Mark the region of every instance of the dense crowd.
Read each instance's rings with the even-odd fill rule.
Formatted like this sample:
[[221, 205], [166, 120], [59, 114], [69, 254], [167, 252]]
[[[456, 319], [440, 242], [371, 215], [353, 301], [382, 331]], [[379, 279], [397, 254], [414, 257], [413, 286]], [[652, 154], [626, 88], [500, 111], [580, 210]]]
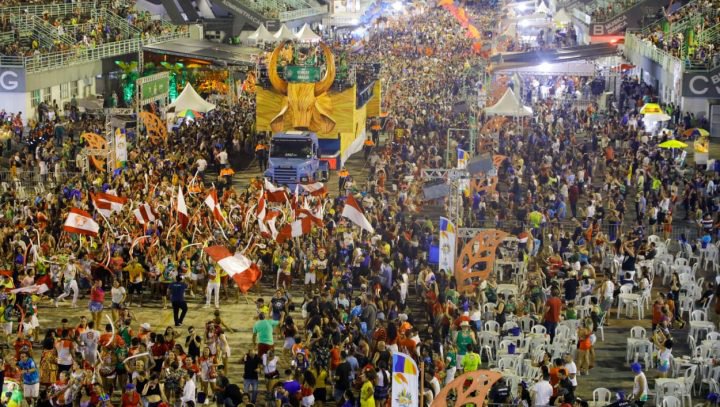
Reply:
[[0, 33], [9, 34], [0, 41], [0, 55], [29, 56], [53, 52], [68, 51], [74, 49], [92, 49], [107, 43], [131, 39], [141, 36], [146, 40], [186, 30], [187, 27], [167, 24], [160, 20], [153, 19], [149, 12], [136, 10], [134, 3], [118, 2], [108, 2], [100, 5], [102, 9], [86, 7], [93, 3], [83, 3], [68, 14], [52, 14], [47, 10], [32, 20], [31, 25], [41, 25], [34, 30], [40, 32], [47, 30], [55, 35], [49, 38], [42, 37], [44, 34], [34, 34], [29, 37], [22, 36], [21, 32], [27, 22], [16, 22], [15, 18], [23, 15], [0, 14]]
[[[669, 131], [650, 138], [638, 110], [656, 99], [655, 90], [633, 78], [625, 78], [614, 106], [576, 105], [576, 93], [592, 94], [590, 79], [563, 77], [518, 83], [515, 92], [533, 108], [533, 118], [523, 122], [477, 114], [483, 140], [495, 140], [479, 146], [500, 156], [494, 177], [471, 182], [463, 192], [464, 208], [457, 226], [496, 227], [518, 237], [496, 251], [506, 263], [483, 279], [460, 279], [430, 263], [430, 248], [438, 241], [435, 222], [422, 209], [448, 203], [423, 201], [423, 169], [442, 167], [447, 143], [454, 164], [457, 146], [469, 150], [469, 138], [463, 133], [448, 138], [448, 128], [463, 128], [472, 109], [457, 109], [456, 100], [483, 87], [493, 101], [506, 80], [481, 84], [472, 39], [446, 8], [429, 8], [421, 12], [405, 14], [373, 30], [361, 49], [341, 46], [352, 63], [382, 63], [385, 120], [370, 127], [377, 144], [367, 152], [368, 182], [359, 184], [345, 169], [330, 195], [304, 195], [271, 204], [268, 185], [258, 180], [241, 190], [232, 185], [233, 157], [264, 156], [263, 140], [254, 138], [254, 98], [245, 94], [234, 107], [223, 106], [177, 128], [167, 144], [132, 134], [127, 164], [109, 175], [80, 165], [82, 131], [102, 132], [104, 121], [85, 115], [70, 121], [43, 120], [22, 137], [28, 145], [11, 153], [8, 172], [24, 170], [48, 174], [48, 168], [82, 170], [41, 193], [22, 198], [12, 187], [3, 193], [0, 241], [4, 270], [0, 282], [7, 289], [0, 316], [11, 350], [3, 354], [5, 380], [23, 383], [23, 395], [28, 404], [105, 406], [119, 397], [123, 406], [191, 406], [215, 401], [220, 407], [251, 406], [260, 399], [259, 383], [264, 383], [265, 399], [277, 405], [382, 406], [391, 393], [392, 352], [404, 352], [424, 368], [425, 402], [430, 403], [453, 378], [484, 366], [500, 369], [505, 376], [491, 391], [491, 402], [541, 406], [578, 403], [578, 387], [595, 366], [597, 340], [620, 295], [635, 293], [653, 304], [650, 336], [657, 351], [659, 376], [669, 376], [674, 337], [684, 328], [683, 311], [708, 310], [715, 288], [700, 281], [707, 265], [655, 278], [663, 255], [692, 256], [716, 238], [718, 181], [714, 175], [692, 169], [658, 144], [671, 138], [681, 139], [700, 122], [674, 108]], [[223, 306], [242, 298], [227, 272], [202, 251], [208, 245], [221, 245], [256, 262], [266, 276], [259, 284], [276, 289], [271, 297], [257, 295], [251, 348], [233, 349], [228, 338], [238, 321], [229, 318]], [[80, 294], [89, 294], [88, 317], [64, 320], [59, 327], [41, 326], [38, 316], [51, 298], [55, 307], [78, 307]], [[89, 211], [101, 227], [94, 240], [62, 228], [71, 207]], [[287, 240], [273, 236], [272, 226], [301, 214], [321, 219], [308, 233]], [[648, 396], [649, 358], [632, 365], [635, 386], [629, 395], [642, 406]], [[365, 233], [341, 215], [350, 195], [359, 202], [374, 231]], [[129, 306], [173, 308], [173, 326], [162, 327], [156, 319], [140, 319]], [[94, 194], [104, 192], [131, 199], [109, 217], [100, 216]], [[215, 308], [200, 325], [184, 327], [188, 301]], [[478, 27], [491, 27], [499, 12], [467, 7], [467, 15]], [[183, 229], [176, 214], [179, 190], [184, 192], [191, 217]], [[227, 376], [241, 360], [243, 383], [231, 383]], [[24, 132], [16, 117], [8, 115], [8, 126], [16, 133]], [[139, 216], [132, 211], [146, 203], [153, 213]], [[531, 362], [512, 363], [516, 351]], [[466, 269], [480, 272], [482, 264], [469, 263]], [[206, 201], [221, 203], [220, 216]], [[260, 215], [263, 204], [274, 217]]]
[[[717, 51], [720, 40], [716, 32], [720, 17], [714, 2], [693, 1], [671, 13], [666, 11], [663, 18], [643, 32], [642, 38], [664, 51], [680, 59], [687, 67], [711, 69], [720, 63], [720, 55]], [[682, 30], [677, 27], [684, 27]]]

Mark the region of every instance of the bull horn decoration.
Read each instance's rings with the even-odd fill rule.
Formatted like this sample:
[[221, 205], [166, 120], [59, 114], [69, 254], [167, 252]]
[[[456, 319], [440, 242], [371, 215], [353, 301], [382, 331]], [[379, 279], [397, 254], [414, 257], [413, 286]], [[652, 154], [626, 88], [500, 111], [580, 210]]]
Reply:
[[288, 82], [280, 78], [277, 71], [277, 64], [279, 55], [281, 50], [285, 45], [287, 41], [278, 45], [271, 55], [270, 59], [268, 63], [268, 73], [269, 79], [274, 89], [275, 89], [280, 93], [287, 96]]
[[328, 91], [332, 85], [335, 79], [335, 72], [336, 74], [334, 56], [329, 47], [325, 43], [320, 43], [325, 59], [326, 67], [326, 71], [325, 76], [320, 82], [316, 83], [315, 88], [315, 95], [318, 96]]

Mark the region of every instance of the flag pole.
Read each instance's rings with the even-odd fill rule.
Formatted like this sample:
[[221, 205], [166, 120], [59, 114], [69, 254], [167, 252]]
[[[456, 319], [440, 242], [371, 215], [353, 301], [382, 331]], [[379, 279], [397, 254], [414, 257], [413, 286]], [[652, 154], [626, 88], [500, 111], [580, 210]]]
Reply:
[[420, 401], [419, 405], [420, 407], [424, 407], [424, 369], [425, 363], [423, 360], [420, 364]]

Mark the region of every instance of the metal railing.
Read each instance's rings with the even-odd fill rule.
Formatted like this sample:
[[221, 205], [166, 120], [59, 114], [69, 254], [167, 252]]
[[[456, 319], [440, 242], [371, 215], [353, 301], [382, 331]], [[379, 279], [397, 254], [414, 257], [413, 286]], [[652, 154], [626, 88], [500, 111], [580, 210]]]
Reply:
[[0, 44], [6, 44], [11, 43], [15, 41], [15, 36], [14, 32], [2, 32], [4, 33], [0, 33]]
[[27, 73], [35, 73], [42, 72], [71, 65], [80, 64], [127, 54], [137, 53], [141, 48], [143, 44], [161, 42], [174, 39], [189, 37], [189, 31], [180, 31], [147, 38], [143, 40], [137, 38], [103, 44], [92, 48], [88, 48], [82, 47], [71, 50], [51, 53], [26, 57], [0, 56], [0, 66], [17, 67], [25, 67]]
[[33, 15], [16, 15], [11, 18], [12, 23], [15, 25], [23, 38], [32, 37], [37, 40], [40, 46], [46, 48], [50, 48], [54, 46], [56, 41], [60, 41], [57, 31], [50, 28], [49, 24], [46, 26], [44, 21]]
[[[6, 15], [20, 15], [24, 14], [37, 15], [35, 16], [46, 14], [50, 16], [59, 16], [72, 14], [73, 12], [78, 11], [84, 14], [88, 14], [97, 7], [96, 2], [81, 2], [72, 4], [71, 3], [49, 4], [31, 4], [18, 6], [2, 7], [1, 12]], [[109, 5], [110, 1], [109, 0], [105, 0], [100, 2], [101, 7]]]
[[673, 72], [677, 70], [683, 71], [683, 62], [678, 58], [660, 49], [650, 42], [643, 39], [635, 32], [627, 29], [625, 37], [625, 56], [637, 65], [641, 63], [640, 57], [644, 56], [656, 62], [669, 72]]
[[129, 24], [128, 21], [106, 9], [102, 9], [96, 12], [96, 19], [100, 19], [107, 24], [109, 24], [111, 27], [120, 29], [125, 39], [135, 38], [142, 35], [142, 31], [139, 29]]
[[319, 15], [326, 14], [329, 12], [327, 6], [319, 6], [317, 7], [313, 7], [301, 9], [290, 11], [284, 11], [279, 13], [279, 18], [281, 22], [291, 21], [296, 19]]

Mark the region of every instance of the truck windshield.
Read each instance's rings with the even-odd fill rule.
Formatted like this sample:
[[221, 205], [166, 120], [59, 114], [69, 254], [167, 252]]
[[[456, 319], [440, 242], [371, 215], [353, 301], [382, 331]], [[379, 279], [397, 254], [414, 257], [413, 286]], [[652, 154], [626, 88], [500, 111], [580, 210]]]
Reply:
[[271, 157], [276, 158], [312, 158], [312, 140], [296, 139], [277, 139], [272, 141], [271, 152]]

